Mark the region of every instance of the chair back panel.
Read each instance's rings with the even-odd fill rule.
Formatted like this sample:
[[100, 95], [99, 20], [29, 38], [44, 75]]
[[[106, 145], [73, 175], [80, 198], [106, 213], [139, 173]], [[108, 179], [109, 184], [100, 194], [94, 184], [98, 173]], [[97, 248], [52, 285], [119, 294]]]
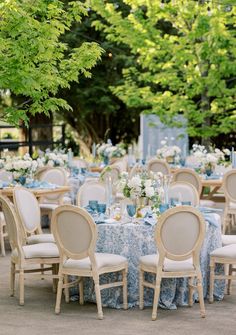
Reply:
[[5, 182], [12, 182], [13, 178], [12, 173], [9, 172], [3, 169], [1, 169], [0, 172], [0, 181]]
[[236, 169], [233, 169], [225, 174], [223, 178], [223, 186], [225, 195], [227, 200], [234, 202], [236, 202]]
[[147, 167], [148, 173], [149, 171], [156, 172], [160, 172], [165, 175], [166, 175], [170, 174], [170, 170], [169, 165], [163, 160], [157, 159], [153, 159], [149, 161]]
[[59, 207], [53, 212], [52, 221], [52, 230], [56, 241], [61, 251], [65, 255], [69, 258], [78, 259], [84, 258], [88, 256], [90, 251], [94, 252], [96, 239], [96, 226], [92, 217], [84, 210], [80, 208], [70, 205], [64, 205]]
[[96, 200], [101, 203], [106, 203], [106, 191], [105, 186], [103, 183], [96, 181], [91, 181], [82, 185], [78, 193], [77, 198], [77, 202], [78, 206], [83, 207], [87, 206], [89, 204], [89, 200]]
[[19, 216], [20, 221], [24, 229], [27, 233], [34, 233], [40, 226], [41, 228], [41, 215], [39, 205], [35, 195], [26, 189], [22, 188], [15, 188], [13, 194], [14, 200], [14, 204], [16, 208], [16, 210]]
[[193, 185], [197, 190], [199, 195], [200, 195], [202, 188], [201, 180], [199, 176], [198, 176], [196, 172], [189, 169], [181, 169], [174, 173], [173, 177], [173, 181], [180, 182], [185, 181], [183, 182], [187, 182]]
[[[40, 181], [44, 181], [50, 183], [60, 186], [66, 186], [67, 184], [67, 179], [66, 172], [64, 169], [60, 168], [48, 168], [39, 176], [40, 180]], [[57, 203], [60, 199], [63, 196], [60, 194], [54, 194], [52, 195], [48, 195], [43, 197], [43, 202], [52, 203]]]
[[160, 217], [156, 230], [156, 235], [157, 247], [160, 253], [164, 254], [168, 258], [175, 260], [182, 260], [190, 258], [194, 252], [199, 252], [202, 244], [205, 232], [205, 222], [200, 212], [196, 209], [189, 206], [181, 206], [176, 208], [173, 208], [167, 211]]
[[191, 201], [191, 205], [194, 206], [198, 206], [199, 204], [199, 197], [198, 193], [196, 189], [192, 184], [183, 181], [181, 182], [175, 182], [170, 185], [169, 192], [169, 198], [179, 198], [180, 201]]
[[23, 238], [21, 232], [21, 231], [18, 226], [18, 221], [16, 213], [13, 205], [8, 198], [0, 195], [0, 201], [5, 220], [10, 244], [12, 250], [22, 245], [23, 243]]

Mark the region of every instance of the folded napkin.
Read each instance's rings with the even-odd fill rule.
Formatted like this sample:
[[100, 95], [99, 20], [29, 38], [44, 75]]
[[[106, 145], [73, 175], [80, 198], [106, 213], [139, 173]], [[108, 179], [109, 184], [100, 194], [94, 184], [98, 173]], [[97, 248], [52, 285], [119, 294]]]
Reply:
[[27, 188], [31, 188], [48, 189], [54, 189], [58, 188], [58, 185], [53, 184], [45, 181], [39, 181], [35, 180], [31, 182], [24, 185]]

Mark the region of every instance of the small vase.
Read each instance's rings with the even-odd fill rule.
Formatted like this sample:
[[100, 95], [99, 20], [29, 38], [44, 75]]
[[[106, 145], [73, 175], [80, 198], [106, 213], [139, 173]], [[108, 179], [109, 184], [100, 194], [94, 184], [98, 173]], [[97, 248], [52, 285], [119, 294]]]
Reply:
[[14, 178], [15, 182], [22, 184], [20, 185], [25, 185], [26, 181], [26, 177], [24, 176], [20, 176], [19, 178], [15, 179]]

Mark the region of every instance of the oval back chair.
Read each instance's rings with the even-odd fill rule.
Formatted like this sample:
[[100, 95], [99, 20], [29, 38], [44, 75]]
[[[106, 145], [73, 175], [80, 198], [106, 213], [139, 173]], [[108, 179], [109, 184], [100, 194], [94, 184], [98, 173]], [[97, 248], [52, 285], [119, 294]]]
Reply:
[[154, 158], [150, 160], [147, 165], [147, 171], [150, 172], [150, 171], [155, 172], [160, 172], [165, 175], [169, 175], [170, 173], [170, 168], [167, 162], [164, 160]]
[[192, 206], [199, 206], [199, 195], [196, 189], [192, 184], [183, 181], [181, 182], [174, 182], [170, 184], [169, 190], [168, 195], [169, 193], [169, 198], [173, 197], [174, 198], [178, 198], [180, 202], [183, 202], [190, 201]]

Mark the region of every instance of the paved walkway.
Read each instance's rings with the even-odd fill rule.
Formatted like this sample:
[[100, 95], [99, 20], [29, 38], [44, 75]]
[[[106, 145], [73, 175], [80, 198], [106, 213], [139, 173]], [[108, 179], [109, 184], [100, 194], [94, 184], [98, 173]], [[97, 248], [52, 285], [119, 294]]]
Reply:
[[195, 304], [192, 308], [185, 308], [181, 307], [174, 311], [159, 310], [158, 320], [154, 322], [151, 321], [151, 309], [148, 308], [141, 311], [137, 309], [131, 309], [127, 311], [110, 309], [104, 308], [104, 320], [101, 321], [96, 319], [96, 305], [92, 304], [86, 304], [82, 307], [76, 302], [71, 302], [67, 304], [63, 301], [60, 315], [54, 315], [55, 294], [52, 293], [50, 280], [39, 280], [35, 278], [27, 278], [25, 282], [25, 306], [19, 307], [17, 297], [9, 297], [9, 271], [10, 258], [8, 250], [7, 257], [0, 257], [0, 335], [41, 335], [45, 334], [82, 335], [98, 335], [102, 334], [123, 335], [135, 334], [150, 335], [158, 334], [165, 335], [191, 334], [206, 335], [216, 334], [225, 335], [236, 335], [236, 285], [231, 296], [226, 295], [223, 301], [210, 304], [206, 301], [206, 319], [201, 319], [199, 312], [199, 305]]

